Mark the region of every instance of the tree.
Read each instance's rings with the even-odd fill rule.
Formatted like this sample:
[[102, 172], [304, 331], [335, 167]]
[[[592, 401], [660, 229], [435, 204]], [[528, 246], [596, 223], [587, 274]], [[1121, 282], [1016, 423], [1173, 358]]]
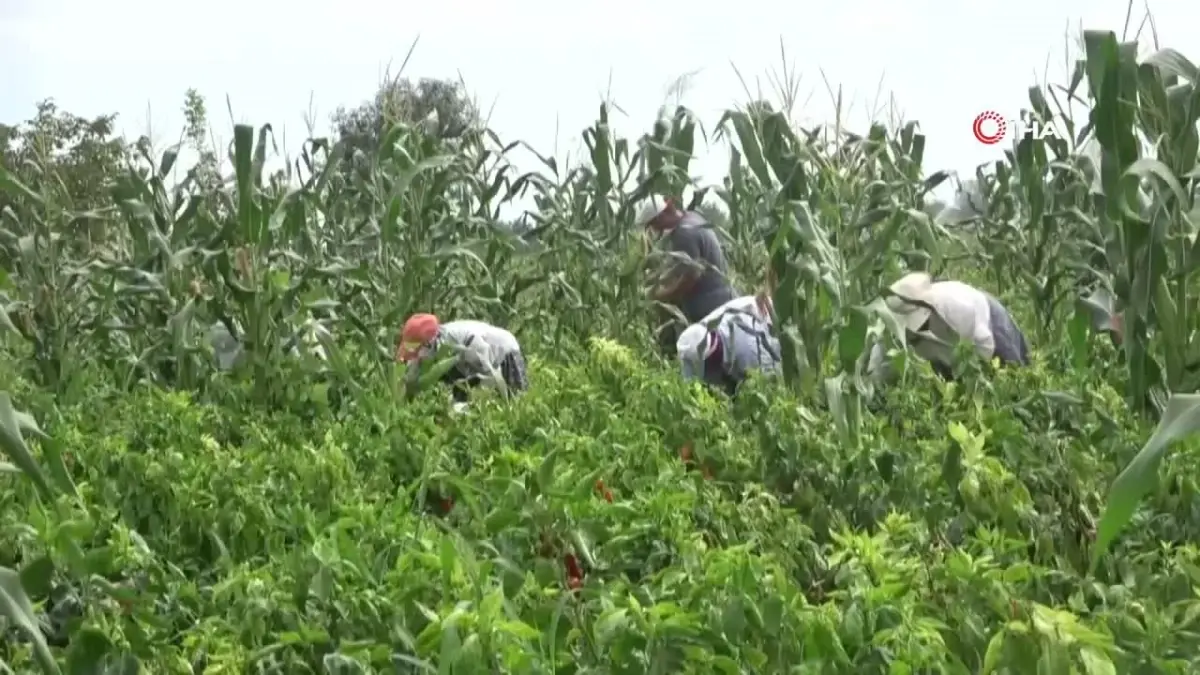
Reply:
[[[416, 85], [408, 79], [390, 79], [384, 81], [372, 100], [364, 102], [352, 110], [339, 107], [332, 117], [337, 141], [344, 144], [344, 158], [338, 166], [337, 173], [341, 178], [341, 189], [356, 196], [348, 195], [339, 202], [351, 209], [340, 215], [353, 217], [370, 216], [372, 207], [377, 201], [364, 186], [374, 181], [370, 172], [385, 134], [399, 122], [415, 127], [424, 137], [421, 141], [426, 153], [460, 154], [477, 134], [468, 133], [480, 127], [478, 109], [466, 94], [464, 87], [458, 82], [422, 78]], [[365, 230], [362, 251], [366, 255], [373, 255], [378, 238], [372, 243]], [[453, 201], [452, 189], [442, 194], [447, 202]]]
[[38, 103], [35, 118], [14, 126], [0, 124], [0, 163], [36, 193], [48, 188], [60, 199], [70, 201], [62, 205], [80, 211], [110, 205], [109, 180], [125, 164], [129, 149], [122, 138], [114, 136], [115, 114], [88, 119], [59, 110], [51, 98]]
[[[16, 125], [0, 124], [0, 164], [25, 186], [42, 197], [48, 207], [78, 215], [70, 232], [59, 232], [69, 238], [72, 246], [87, 248], [102, 244], [111, 233], [105, 231], [105, 219], [95, 216], [114, 204], [111, 192], [113, 178], [131, 162], [131, 149], [121, 137], [114, 135], [115, 113], [89, 119], [59, 110], [51, 98], [38, 103], [34, 118]], [[19, 204], [13, 193], [0, 191], [0, 211], [10, 207], [19, 214], [31, 204]]]
[[204, 188], [212, 188], [220, 184], [221, 179], [216, 147], [209, 133], [206, 101], [195, 88], [189, 88], [185, 93], [183, 112], [185, 120], [184, 141], [197, 155], [197, 161], [190, 170], [198, 185]]
[[479, 111], [459, 82], [423, 78], [414, 85], [409, 79], [385, 80], [373, 99], [349, 110], [339, 106], [332, 119], [338, 139], [346, 142], [348, 155], [357, 149], [369, 155], [377, 150], [381, 137], [390, 126], [398, 122], [416, 124], [429, 120], [433, 123], [431, 132], [443, 139], [458, 138], [479, 122]]

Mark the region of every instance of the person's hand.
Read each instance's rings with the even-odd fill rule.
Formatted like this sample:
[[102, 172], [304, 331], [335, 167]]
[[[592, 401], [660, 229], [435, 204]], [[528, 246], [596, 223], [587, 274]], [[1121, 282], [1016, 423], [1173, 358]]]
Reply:
[[678, 277], [672, 281], [665, 281], [660, 283], [657, 288], [655, 294], [655, 299], [661, 302], [673, 303], [678, 297], [688, 281], [687, 277]]
[[413, 399], [418, 392], [419, 378], [417, 377], [411, 377], [406, 375], [403, 382], [402, 396], [405, 401]]
[[493, 368], [489, 368], [489, 378], [492, 387], [499, 391], [504, 396], [508, 396], [508, 386], [501, 373], [498, 369]]

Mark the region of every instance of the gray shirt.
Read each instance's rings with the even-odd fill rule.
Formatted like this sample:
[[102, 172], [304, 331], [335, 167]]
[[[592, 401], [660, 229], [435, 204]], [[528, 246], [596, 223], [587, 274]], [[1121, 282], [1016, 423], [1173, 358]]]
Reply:
[[[668, 251], [687, 256], [693, 264], [703, 266], [703, 271], [688, 294], [680, 299], [678, 306], [689, 322], [696, 322], [723, 304], [733, 299], [737, 295], [725, 277], [727, 267], [720, 242], [715, 232], [699, 213], [687, 212], [678, 226], [664, 236], [664, 245]], [[671, 264], [681, 264], [672, 260]]]

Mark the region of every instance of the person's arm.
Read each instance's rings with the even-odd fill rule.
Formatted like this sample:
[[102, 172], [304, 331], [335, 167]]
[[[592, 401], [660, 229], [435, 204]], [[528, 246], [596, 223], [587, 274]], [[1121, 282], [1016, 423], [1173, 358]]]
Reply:
[[867, 375], [871, 382], [877, 385], [882, 385], [890, 381], [893, 375], [891, 362], [887, 357], [887, 351], [882, 341], [877, 341], [872, 348], [869, 357], [867, 369]]
[[679, 361], [680, 365], [680, 371], [681, 375], [684, 380], [690, 380], [699, 379], [702, 375], [701, 366], [693, 359], [680, 357]]
[[700, 275], [699, 271], [686, 264], [671, 273], [668, 281], [655, 287], [652, 294], [653, 299], [662, 302], [671, 302], [687, 292], [694, 286]]
[[991, 317], [990, 306], [985, 297], [981, 292], [974, 302], [973, 323], [971, 336], [977, 351], [984, 358], [990, 360], [995, 352], [995, 339], [991, 327]]
[[403, 395], [406, 400], [414, 397], [417, 392], [417, 388], [421, 371], [421, 366], [423, 359], [416, 359], [406, 364], [403, 380]]
[[774, 307], [771, 292], [764, 288], [755, 295], [755, 310], [757, 311], [759, 318], [763, 320], [768, 326], [772, 326], [774, 322]]
[[693, 233], [677, 228], [670, 236], [670, 250], [677, 259], [669, 261], [670, 268], [665, 281], [660, 283], [652, 290], [651, 297], [659, 302], [670, 302], [689, 291], [696, 283], [703, 273], [703, 258], [700, 251], [699, 238]]

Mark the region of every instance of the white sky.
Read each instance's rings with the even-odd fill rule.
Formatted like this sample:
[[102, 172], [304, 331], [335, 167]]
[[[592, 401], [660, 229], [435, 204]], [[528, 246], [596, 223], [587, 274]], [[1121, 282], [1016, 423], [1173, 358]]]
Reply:
[[[523, 139], [545, 154], [578, 152], [581, 130], [593, 123], [606, 90], [626, 113], [613, 119], [618, 131], [632, 140], [649, 129], [672, 81], [698, 70], [682, 100], [711, 128], [724, 109], [747, 99], [733, 67], [768, 88], [766, 74], [780, 67], [780, 41], [801, 77], [807, 121], [830, 121], [834, 110], [820, 71], [854, 103], [849, 120], [859, 129], [892, 95], [906, 119], [918, 119], [929, 140], [925, 167], [971, 172], [977, 164], [1001, 157], [1000, 147], [979, 145], [970, 132], [974, 116], [987, 108], [1013, 118], [1027, 101], [1027, 88], [1040, 79], [1066, 83], [1065, 54], [1081, 27], [1123, 30], [1126, 0], [1011, 0], [1007, 2], [840, 0], [825, 3], [740, 1], [514, 0], [497, 5], [459, 0], [415, 3], [356, 0], [206, 0], [200, 3], [171, 0], [0, 0], [0, 121], [11, 123], [31, 118], [36, 100], [53, 96], [64, 109], [85, 116], [117, 111], [123, 131], [132, 137], [146, 132], [151, 120], [154, 140], [161, 145], [175, 141], [181, 128], [183, 91], [194, 86], [207, 98], [214, 128], [225, 142], [232, 134], [224, 97], [230, 97], [235, 120], [287, 130], [287, 147], [294, 149], [305, 135], [304, 115], [311, 105], [323, 126], [338, 104], [354, 105], [372, 96], [389, 61], [398, 66], [415, 37], [421, 38], [405, 75], [463, 78], [486, 112], [495, 103], [490, 125], [505, 140]], [[1155, 0], [1151, 6], [1160, 42], [1200, 62], [1200, 5], [1193, 0]], [[727, 152], [714, 147], [692, 165], [704, 182], [718, 181], [727, 166]], [[1137, 0], [1130, 31], [1135, 32], [1146, 8]]]

